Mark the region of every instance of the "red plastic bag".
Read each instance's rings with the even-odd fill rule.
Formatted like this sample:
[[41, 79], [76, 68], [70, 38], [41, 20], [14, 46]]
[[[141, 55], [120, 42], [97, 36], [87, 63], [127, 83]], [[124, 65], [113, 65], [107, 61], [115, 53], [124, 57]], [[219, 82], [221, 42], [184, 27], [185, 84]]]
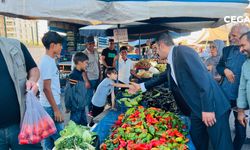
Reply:
[[26, 95], [26, 109], [23, 120], [21, 126], [21, 130], [18, 136], [19, 142], [19, 144], [35, 144], [48, 137], [56, 132], [56, 128], [53, 120], [52, 119], [40, 104], [37, 98], [32, 91], [29, 91]]

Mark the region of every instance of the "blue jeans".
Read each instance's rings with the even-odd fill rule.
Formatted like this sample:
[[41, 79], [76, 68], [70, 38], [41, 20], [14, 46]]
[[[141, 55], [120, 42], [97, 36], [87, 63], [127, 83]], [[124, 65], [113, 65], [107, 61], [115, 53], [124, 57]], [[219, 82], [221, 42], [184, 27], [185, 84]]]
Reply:
[[91, 85], [92, 86], [88, 89], [87, 90], [86, 98], [87, 102], [86, 105], [89, 111], [90, 109], [91, 111], [91, 101], [94, 94], [94, 92], [96, 89], [99, 83], [99, 80], [89, 80], [89, 81]]
[[31, 144], [25, 145], [19, 145], [18, 140], [18, 135], [20, 131], [20, 127], [19, 124], [13, 124], [15, 125], [11, 125], [5, 128], [1, 128], [0, 131], [0, 150], [10, 150], [8, 149], [15, 150], [42, 150], [41, 144], [40, 143], [32, 145]]
[[83, 125], [86, 126], [87, 124], [87, 119], [85, 109], [83, 110], [71, 111], [70, 118], [70, 120], [74, 121], [75, 123], [79, 125]]
[[[59, 134], [62, 129], [63, 131], [64, 126], [63, 123], [56, 122], [54, 119], [54, 112], [52, 108], [53, 107], [44, 107], [44, 108], [46, 111], [54, 121], [57, 131], [56, 133], [43, 140], [42, 143], [43, 150], [52, 150], [54, 146], [54, 142], [60, 137], [60, 134]], [[63, 113], [62, 108], [62, 106], [60, 105], [58, 105], [59, 110], [60, 108], [61, 113]]]
[[[235, 119], [234, 124], [235, 122], [234, 126], [235, 124], [235, 137], [233, 141], [234, 150], [241, 150], [242, 147], [246, 139], [246, 127], [242, 126], [239, 122], [237, 118], [238, 114], [237, 112], [233, 111], [233, 112]], [[236, 101], [231, 101], [230, 104], [231, 102], [231, 106], [232, 108], [236, 107]]]

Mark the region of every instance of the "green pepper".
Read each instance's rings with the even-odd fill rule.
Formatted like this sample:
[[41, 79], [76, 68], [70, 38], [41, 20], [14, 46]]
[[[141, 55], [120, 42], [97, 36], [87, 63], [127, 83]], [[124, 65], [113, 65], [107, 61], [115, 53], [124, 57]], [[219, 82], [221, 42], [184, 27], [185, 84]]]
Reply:
[[154, 134], [157, 136], [161, 137], [164, 132], [165, 131], [158, 131]]
[[130, 103], [132, 106], [137, 106], [138, 104], [138, 102], [134, 100], [131, 100]]
[[141, 129], [137, 128], [135, 130], [136, 133], [141, 133], [143, 131]]
[[145, 138], [147, 135], [147, 133], [141, 133], [138, 138], [141, 139]]
[[130, 115], [134, 112], [135, 108], [130, 108], [126, 111], [126, 115]]
[[148, 133], [146, 137], [148, 143], [153, 137], [152, 135]]
[[155, 128], [151, 125], [149, 128], [149, 132], [153, 135], [155, 134]]
[[130, 107], [132, 107], [132, 104], [130, 102], [126, 101], [124, 101], [125, 106]]
[[160, 92], [158, 93], [151, 97], [154, 98], [159, 97], [161, 95]]
[[146, 137], [142, 139], [142, 143], [146, 143], [147, 142], [147, 138]]
[[129, 133], [127, 137], [127, 140], [134, 140], [132, 139], [136, 138], [136, 134], [134, 133]]

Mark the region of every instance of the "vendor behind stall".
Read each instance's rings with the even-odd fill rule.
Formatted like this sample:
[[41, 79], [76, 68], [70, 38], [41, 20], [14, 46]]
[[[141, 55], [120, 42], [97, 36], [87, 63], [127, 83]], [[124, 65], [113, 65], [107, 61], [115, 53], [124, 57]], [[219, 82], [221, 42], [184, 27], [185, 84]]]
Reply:
[[135, 72], [133, 70], [133, 63], [131, 59], [127, 58], [127, 54], [128, 48], [126, 46], [122, 46], [120, 49], [120, 57], [116, 56], [113, 63], [113, 66], [116, 66], [116, 62], [119, 58], [118, 73], [118, 81], [121, 83], [129, 84], [130, 80], [130, 78], [131, 74], [135, 75]]
[[103, 79], [105, 76], [105, 71], [107, 68], [111, 68], [115, 66], [113, 66], [114, 59], [117, 55], [117, 51], [115, 50], [115, 46], [114, 39], [109, 39], [109, 47], [108, 47], [104, 49], [103, 50], [101, 56], [101, 58], [103, 66]]

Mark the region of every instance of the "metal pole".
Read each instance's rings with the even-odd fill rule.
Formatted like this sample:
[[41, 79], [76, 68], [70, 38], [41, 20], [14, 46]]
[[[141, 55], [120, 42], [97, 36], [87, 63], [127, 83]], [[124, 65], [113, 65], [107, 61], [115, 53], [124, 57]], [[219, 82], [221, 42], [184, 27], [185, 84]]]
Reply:
[[139, 56], [143, 56], [143, 54], [141, 54], [141, 34], [139, 34]]
[[[118, 54], [118, 58], [116, 63], [117, 65], [116, 64], [117, 74], [117, 78], [116, 82], [118, 83], [119, 67], [119, 63], [120, 53], [120, 48], [119, 50], [120, 45], [119, 47], [120, 42], [119, 35], [118, 37], [117, 50]], [[118, 30], [120, 28], [120, 24], [118, 24], [117, 27]]]
[[36, 20], [36, 41], [37, 45], [39, 45], [39, 41], [38, 30], [38, 22]]
[[7, 32], [6, 21], [6, 17], [4, 16], [3, 15], [4, 19], [4, 28], [5, 36], [7, 39]]

